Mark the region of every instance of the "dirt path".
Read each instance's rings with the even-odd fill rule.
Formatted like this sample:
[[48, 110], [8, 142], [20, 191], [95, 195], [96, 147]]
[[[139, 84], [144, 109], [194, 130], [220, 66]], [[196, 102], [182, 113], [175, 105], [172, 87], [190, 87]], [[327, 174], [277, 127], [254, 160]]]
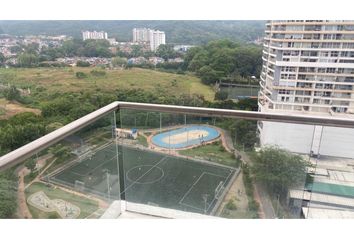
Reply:
[[17, 196], [18, 195], [17, 200], [18, 198], [18, 214], [20, 218], [24, 218], [28, 219], [32, 218], [32, 216], [29, 210], [26, 202], [25, 187], [24, 180], [24, 176], [28, 173], [28, 169], [24, 167], [18, 172], [19, 181], [18, 190]]
[[[35, 179], [34, 179], [29, 183], [25, 186], [25, 189], [29, 187], [29, 186], [35, 182], [37, 182], [41, 179], [40, 178], [45, 171], [57, 160], [55, 159], [43, 169], [41, 169], [39, 174], [37, 175]], [[47, 160], [48, 160], [54, 156], [47, 154], [49, 155], [44, 156], [42, 159], [38, 160], [39, 163], [40, 161], [43, 166], [46, 164]]]
[[220, 216], [224, 207], [230, 199], [234, 200], [237, 207], [237, 211], [243, 212], [247, 212], [248, 210], [248, 200], [247, 196], [245, 192], [245, 188], [243, 182], [243, 175], [241, 171], [231, 186], [222, 203], [218, 209], [216, 213], [217, 216]]

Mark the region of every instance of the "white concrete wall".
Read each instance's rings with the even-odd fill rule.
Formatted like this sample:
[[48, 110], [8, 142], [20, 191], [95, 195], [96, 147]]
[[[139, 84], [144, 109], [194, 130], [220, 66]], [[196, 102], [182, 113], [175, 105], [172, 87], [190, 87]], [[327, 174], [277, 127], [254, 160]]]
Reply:
[[275, 145], [293, 152], [308, 154], [312, 151], [316, 154], [319, 150], [319, 155], [324, 155], [341, 157], [354, 158], [354, 129], [346, 128], [325, 127], [308, 125], [294, 124], [270, 122], [263, 122], [263, 127], [260, 133], [260, 141], [262, 146], [269, 145]]

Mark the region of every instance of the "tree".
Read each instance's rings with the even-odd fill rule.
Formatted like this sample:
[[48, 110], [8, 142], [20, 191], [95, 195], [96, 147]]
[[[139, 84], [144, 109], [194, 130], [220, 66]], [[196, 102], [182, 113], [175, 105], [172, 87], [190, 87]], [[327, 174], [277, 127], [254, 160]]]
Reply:
[[227, 99], [228, 97], [228, 93], [224, 91], [219, 91], [215, 93], [215, 100], [221, 100], [223, 101]]
[[209, 66], [203, 66], [203, 67], [199, 69], [198, 74], [200, 76], [203, 83], [208, 85], [217, 82], [222, 74], [220, 71], [217, 71], [213, 69]]
[[[202, 78], [203, 82], [207, 84], [211, 84], [220, 79], [234, 79], [235, 77], [242, 78], [248, 78], [254, 75], [259, 75], [262, 63], [261, 55], [262, 53], [262, 48], [249, 44], [243, 45], [227, 40], [219, 40], [217, 41], [213, 41], [204, 46], [191, 48], [184, 57], [184, 61], [183, 68], [197, 73], [198, 76]], [[217, 77], [214, 77], [216, 73]]]
[[20, 92], [15, 86], [11, 85], [10, 87], [3, 90], [3, 94], [6, 99], [10, 101], [16, 100], [20, 100], [21, 96]]
[[11, 218], [15, 214], [17, 206], [16, 196], [17, 192], [17, 181], [13, 168], [11, 174], [9, 171], [0, 174], [0, 219]]
[[312, 165], [301, 156], [296, 154], [290, 153], [289, 151], [273, 146], [264, 148], [259, 152], [254, 154], [253, 158], [253, 162], [252, 171], [254, 174], [256, 180], [264, 184], [271, 195], [275, 197], [279, 195], [280, 197], [285, 198], [289, 189], [293, 187], [297, 187], [301, 186], [305, 183], [306, 173], [306, 168]]
[[122, 57], [116, 57], [112, 59], [112, 63], [113, 67], [124, 67], [127, 63], [127, 59]]
[[57, 159], [57, 163], [61, 163], [69, 159], [71, 155], [71, 151], [70, 147], [66, 146], [64, 146], [61, 144], [57, 144], [49, 149], [49, 152], [53, 154]]
[[76, 72], [76, 74], [75, 74], [78, 79], [82, 79], [87, 78], [87, 74], [86, 74], [83, 72]]
[[254, 121], [240, 119], [234, 121], [231, 126], [231, 133], [236, 140], [237, 145], [241, 145], [246, 149], [252, 150], [257, 142], [258, 141], [257, 134], [257, 123]]
[[174, 51], [173, 46], [164, 44], [162, 44], [157, 48], [156, 53], [157, 56], [162, 58], [166, 60], [170, 58], [175, 58], [177, 55], [178, 54]]
[[134, 57], [138, 57], [143, 55], [142, 47], [138, 45], [133, 45], [132, 47], [131, 56]]
[[6, 59], [4, 55], [0, 52], [0, 66], [4, 65]]
[[84, 61], [78, 60], [76, 64], [77, 67], [89, 67], [90, 65], [90, 63], [86, 61]]
[[35, 170], [36, 166], [36, 162], [35, 158], [34, 158], [27, 160], [25, 164], [26, 169], [27, 168], [33, 172]]
[[32, 53], [23, 53], [17, 58], [18, 64], [18, 66], [23, 67], [33, 67], [37, 65], [39, 61], [39, 60], [38, 56]]

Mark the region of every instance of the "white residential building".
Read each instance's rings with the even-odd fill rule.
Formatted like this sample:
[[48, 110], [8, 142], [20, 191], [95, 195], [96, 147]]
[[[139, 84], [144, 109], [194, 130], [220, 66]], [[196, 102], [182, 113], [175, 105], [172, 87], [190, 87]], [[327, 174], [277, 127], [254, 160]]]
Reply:
[[100, 32], [94, 31], [93, 32], [89, 31], [83, 31], [82, 34], [83, 40], [93, 39], [97, 40], [102, 39], [108, 39], [108, 35], [107, 32], [101, 31]]
[[149, 43], [150, 49], [152, 51], [156, 51], [159, 46], [159, 45], [167, 43], [166, 42], [165, 38], [165, 34], [163, 31], [148, 29], [150, 28], [134, 28], [133, 31], [133, 42], [144, 43]]
[[[269, 21], [266, 25], [263, 54], [263, 65], [260, 80], [261, 89], [259, 93], [259, 111], [266, 112], [278, 112], [301, 115], [325, 115], [329, 117], [354, 118], [354, 21], [300, 20], [293, 21], [285, 20], [283, 21]], [[301, 125], [265, 122], [260, 122], [259, 126], [261, 145], [274, 144], [284, 147], [295, 152], [337, 156], [344, 157], [354, 157], [354, 130], [306, 125]]]

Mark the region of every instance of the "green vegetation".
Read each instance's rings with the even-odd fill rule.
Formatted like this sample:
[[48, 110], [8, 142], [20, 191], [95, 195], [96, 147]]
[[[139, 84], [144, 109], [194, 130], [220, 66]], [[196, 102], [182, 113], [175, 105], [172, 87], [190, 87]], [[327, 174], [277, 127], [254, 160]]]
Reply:
[[226, 130], [230, 131], [231, 137], [234, 142], [235, 147], [238, 149], [246, 151], [249, 150], [253, 150], [254, 146], [258, 143], [257, 130], [257, 121], [238, 119], [221, 119], [216, 122], [216, 126], [217, 126]]
[[227, 152], [222, 145], [220, 141], [218, 141], [211, 144], [209, 144], [202, 146], [196, 147], [191, 149], [181, 150], [178, 152], [182, 155], [193, 157], [197, 157], [214, 162], [234, 167], [236, 167], [239, 165], [239, 161], [236, 160], [233, 154], [234, 153]]
[[76, 72], [75, 76], [77, 77], [75, 78], [82, 79], [87, 78], [87, 75], [83, 72]]
[[127, 58], [121, 57], [116, 57], [112, 59], [112, 63], [113, 67], [124, 67], [127, 63]]
[[255, 201], [254, 196], [254, 189], [253, 182], [250, 170], [247, 164], [242, 164], [243, 181], [245, 188], [246, 193], [248, 198], [248, 208], [252, 218], [258, 218], [259, 205], [258, 202]]
[[0, 120], [0, 155], [1, 155], [12, 149], [15, 149], [25, 144], [38, 138], [46, 133], [45, 123], [43, 117], [37, 115], [33, 113], [28, 112], [24, 113], [21, 113], [14, 116], [7, 120]]
[[84, 61], [78, 60], [76, 64], [78, 68], [79, 67], [89, 67], [90, 65], [90, 63], [86, 61]]
[[4, 55], [0, 52], [0, 67], [3, 65], [6, 59]]
[[18, 66], [21, 67], [35, 67], [37, 66], [39, 61], [39, 57], [35, 54], [33, 53], [29, 53], [25, 52], [18, 56], [17, 61], [18, 59]]
[[293, 187], [303, 186], [305, 184], [306, 176], [306, 170], [311, 164], [301, 156], [279, 148], [277, 147], [267, 147], [262, 149], [258, 153], [254, 153], [252, 157], [253, 161], [252, 171], [256, 180], [264, 184], [270, 195], [275, 198], [280, 197], [280, 199], [285, 199], [287, 195], [289, 189]]
[[15, 214], [17, 206], [17, 200], [16, 202], [17, 194], [17, 177], [15, 174], [14, 169], [10, 169], [1, 173], [0, 174], [0, 219], [9, 218], [13, 218]]
[[61, 47], [55, 50], [64, 56], [70, 56], [68, 57], [75, 56], [96, 57], [111, 57], [111, 53], [109, 49], [109, 42], [106, 40], [87, 40], [83, 41], [78, 39], [72, 39], [74, 40], [69, 40], [64, 42], [62, 47]]
[[[61, 93], [74, 92], [84, 92], [87, 94], [110, 93], [114, 93], [116, 89], [123, 90], [137, 90], [140, 92], [147, 92], [160, 95], [162, 90], [167, 96], [186, 95], [197, 95], [204, 96], [205, 100], [213, 101], [214, 97], [214, 91], [209, 87], [202, 84], [198, 78], [187, 74], [183, 75], [171, 74], [150, 70], [135, 68], [127, 70], [106, 70], [106, 74], [103, 78], [90, 75], [93, 68], [38, 68], [34, 69], [18, 68], [12, 68], [10, 69], [0, 69], [0, 82], [4, 84], [9, 83], [18, 87], [26, 88], [28, 87], [32, 90], [34, 97], [42, 101], [47, 100], [48, 96]], [[88, 76], [86, 80], [77, 79], [74, 72], [83, 72]], [[171, 86], [174, 80], [177, 82], [177, 86]]]
[[157, 56], [162, 58], [167, 61], [168, 60], [166, 59], [175, 58], [178, 56], [177, 52], [175, 52], [172, 45], [171, 45], [161, 44], [156, 51], [156, 54]]
[[[98, 202], [87, 198], [70, 193], [53, 186], [40, 183], [34, 183], [26, 189], [26, 196], [29, 197], [30, 195], [39, 191], [43, 191], [50, 199], [62, 199], [71, 203], [79, 207], [81, 211], [79, 217], [80, 218], [85, 218], [94, 212], [98, 209]], [[53, 213], [47, 213], [29, 205], [29, 208], [34, 218], [48, 218], [53, 217]]]
[[237, 210], [237, 207], [234, 200], [232, 199], [231, 199], [226, 203], [225, 208], [229, 210]]
[[146, 147], [148, 147], [148, 145], [146, 137], [141, 135], [138, 135], [137, 139], [138, 143]]
[[217, 41], [211, 42], [204, 46], [191, 48], [184, 58], [184, 67], [190, 71], [195, 72], [201, 79], [204, 84], [213, 84], [220, 80], [232, 82], [238, 82], [238, 79], [250, 78], [252, 75], [257, 76], [260, 74], [262, 59], [261, 61], [262, 48], [254, 45], [243, 45], [227, 40], [221, 40]]

